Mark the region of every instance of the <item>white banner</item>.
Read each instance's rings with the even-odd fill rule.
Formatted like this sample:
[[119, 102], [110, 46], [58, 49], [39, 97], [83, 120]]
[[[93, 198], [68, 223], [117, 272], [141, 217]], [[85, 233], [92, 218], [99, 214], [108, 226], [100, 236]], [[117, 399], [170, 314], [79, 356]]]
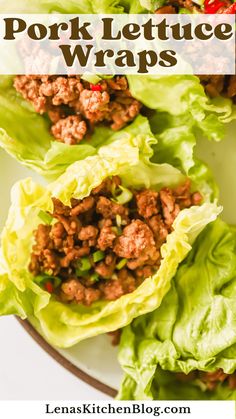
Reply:
[[207, 15], [203, 14], [170, 14], [166, 15], [154, 14], [78, 15], [48, 14], [6, 15], [0, 14], [0, 74], [80, 74], [86, 72], [98, 74], [157, 74], [161, 75], [172, 74], [235, 74], [235, 42], [234, 15], [226, 14]]
[[82, 419], [91, 418], [128, 419], [154, 418], [159, 417], [171, 419], [185, 418], [194, 419], [235, 419], [235, 401], [159, 401], [151, 402], [113, 401], [109, 402], [105, 401], [91, 401], [87, 402], [77, 401], [0, 401], [0, 419], [24, 419], [69, 418], [74, 418], [78, 416]]

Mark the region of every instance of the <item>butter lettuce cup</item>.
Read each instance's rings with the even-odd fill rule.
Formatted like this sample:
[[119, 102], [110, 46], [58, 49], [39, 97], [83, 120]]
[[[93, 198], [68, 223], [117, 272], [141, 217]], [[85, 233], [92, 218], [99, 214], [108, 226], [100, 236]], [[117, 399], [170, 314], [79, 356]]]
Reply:
[[121, 338], [119, 359], [125, 374], [118, 398], [124, 399], [185, 400], [235, 400], [236, 396], [236, 310], [235, 306], [236, 288], [236, 232], [235, 227], [230, 227], [220, 219], [218, 219], [205, 228], [195, 242], [191, 251], [178, 269], [170, 289], [158, 309], [133, 321], [133, 323], [125, 328]]
[[74, 163], [54, 182], [45, 187], [35, 183], [29, 178], [18, 182], [12, 189], [12, 202], [6, 224], [2, 234], [0, 298], [0, 311], [1, 315], [13, 313], [29, 320], [48, 342], [59, 347], [69, 347], [84, 339], [100, 334], [117, 330], [129, 324], [134, 318], [155, 310], [170, 289], [171, 281], [179, 265], [189, 252], [195, 239], [208, 223], [214, 221], [221, 210], [215, 202], [211, 202], [211, 193], [205, 191], [202, 172], [192, 180], [178, 169], [164, 162], [156, 164], [151, 162], [153, 151], [152, 147], [157, 141], [151, 133], [146, 119], [142, 118], [135, 133], [131, 128], [113, 138], [110, 143], [100, 148], [96, 155]]
[[127, 126], [135, 124], [140, 115], [148, 115], [153, 133], [158, 135], [167, 129], [172, 129], [175, 138], [179, 135], [179, 128], [183, 127], [182, 142], [187, 141], [189, 136], [193, 137], [200, 133], [204, 137], [218, 141], [224, 138], [226, 122], [233, 120], [231, 103], [225, 99], [220, 99], [213, 102], [208, 99], [197, 77], [193, 76], [138, 76], [134, 75], [109, 77], [93, 75], [80, 75], [72, 77], [62, 76], [4, 76], [0, 77], [0, 146], [9, 154], [25, 166], [45, 177], [48, 181], [52, 181], [62, 174], [70, 164], [96, 154], [97, 150], [106, 143], [107, 139], [116, 131], [122, 135]]

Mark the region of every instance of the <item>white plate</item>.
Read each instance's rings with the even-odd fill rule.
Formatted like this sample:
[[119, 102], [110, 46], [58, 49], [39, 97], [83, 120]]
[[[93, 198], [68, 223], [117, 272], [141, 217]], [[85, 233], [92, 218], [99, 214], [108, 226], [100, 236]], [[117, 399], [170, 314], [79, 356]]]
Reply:
[[[236, 140], [235, 136], [236, 128], [236, 122], [228, 127], [226, 139], [219, 143], [211, 142], [204, 140], [199, 140], [196, 150], [198, 156], [203, 160], [208, 163], [212, 170], [220, 189], [220, 202], [224, 207], [222, 218], [230, 224], [236, 224]], [[97, 380], [113, 388], [118, 389], [122, 374], [117, 359], [117, 348], [110, 346], [110, 339], [106, 336], [98, 336], [98, 337], [86, 340], [69, 349], [63, 350], [57, 350], [62, 356], [68, 360], [75, 366]], [[0, 169], [1, 173], [0, 180], [0, 194], [1, 198], [0, 215], [0, 228], [4, 224], [10, 200], [10, 189], [15, 181], [27, 176], [32, 176], [39, 181], [39, 178], [34, 174], [21, 166], [7, 155], [4, 151], [0, 151]]]

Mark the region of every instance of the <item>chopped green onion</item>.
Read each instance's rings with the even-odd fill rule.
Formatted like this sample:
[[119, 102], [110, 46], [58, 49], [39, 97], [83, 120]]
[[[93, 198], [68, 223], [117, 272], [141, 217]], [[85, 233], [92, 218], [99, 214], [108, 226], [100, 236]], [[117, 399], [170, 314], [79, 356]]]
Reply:
[[113, 197], [115, 198], [116, 196], [116, 191], [117, 185], [113, 182], [111, 186], [111, 192]]
[[93, 282], [98, 282], [99, 280], [99, 275], [97, 273], [93, 273], [90, 277], [90, 280]]
[[116, 223], [118, 227], [120, 227], [122, 223], [122, 219], [120, 215], [118, 213], [116, 216]]
[[188, 9], [184, 8], [180, 8], [178, 12], [180, 14], [191, 14], [191, 13]]
[[34, 282], [39, 285], [44, 284], [42, 283], [50, 278], [46, 275], [39, 275], [34, 278]]
[[87, 271], [83, 271], [78, 268], [75, 270], [75, 271], [77, 278], [83, 277], [81, 278], [83, 278], [88, 276], [89, 274], [89, 270]]
[[77, 264], [76, 273], [77, 277], [85, 277], [89, 275], [89, 271], [92, 266], [90, 261], [88, 257], [84, 257], [79, 259]]
[[86, 271], [88, 271], [91, 267], [92, 266], [90, 261], [88, 257], [83, 257], [78, 260], [78, 269], [83, 272]]
[[45, 275], [52, 277], [53, 275], [53, 270], [51, 269], [47, 269], [49, 270], [45, 271]]
[[201, 390], [201, 391], [205, 392], [207, 390], [207, 386], [204, 382], [199, 379], [195, 379], [192, 383], [196, 386], [200, 388]]
[[120, 261], [116, 266], [117, 269], [120, 270], [127, 264], [127, 259], [125, 258], [121, 259]]
[[114, 226], [110, 228], [112, 229], [112, 231], [119, 236], [122, 235], [122, 229], [119, 227]]
[[115, 76], [113, 75], [106, 75], [102, 74], [101, 77], [103, 79], [111, 79]]
[[60, 278], [56, 277], [55, 277], [53, 282], [54, 286], [54, 288], [56, 288], [60, 286], [61, 282], [62, 282]]
[[93, 253], [93, 260], [95, 263], [100, 261], [104, 259], [105, 257], [105, 253], [102, 251], [95, 251], [97, 252]]
[[52, 222], [53, 218], [48, 212], [41, 210], [40, 210], [38, 214], [38, 217], [46, 224], [50, 225]]
[[93, 84], [97, 84], [97, 83], [102, 80], [101, 79], [98, 75], [87, 72], [85, 72], [81, 78], [82, 79], [88, 82]]
[[132, 192], [128, 189], [120, 185], [119, 188], [122, 191], [120, 195], [115, 196], [113, 200], [122, 205], [128, 203], [133, 197], [133, 196]]

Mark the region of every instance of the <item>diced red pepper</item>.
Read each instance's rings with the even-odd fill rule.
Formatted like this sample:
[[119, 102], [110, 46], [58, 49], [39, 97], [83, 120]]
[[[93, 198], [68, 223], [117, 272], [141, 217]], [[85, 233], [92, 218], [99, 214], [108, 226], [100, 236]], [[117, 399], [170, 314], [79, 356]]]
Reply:
[[204, 13], [207, 14], [216, 14], [219, 9], [226, 6], [226, 3], [219, 0], [205, 0], [204, 5]]
[[236, 3], [233, 4], [226, 9], [223, 13], [226, 14], [236, 14]]
[[45, 288], [47, 292], [52, 293], [53, 291], [53, 287], [52, 283], [48, 281], [48, 282], [45, 283]]
[[90, 84], [90, 89], [93, 91], [101, 91], [102, 90], [102, 86], [98, 84], [94, 85], [95, 84]]

